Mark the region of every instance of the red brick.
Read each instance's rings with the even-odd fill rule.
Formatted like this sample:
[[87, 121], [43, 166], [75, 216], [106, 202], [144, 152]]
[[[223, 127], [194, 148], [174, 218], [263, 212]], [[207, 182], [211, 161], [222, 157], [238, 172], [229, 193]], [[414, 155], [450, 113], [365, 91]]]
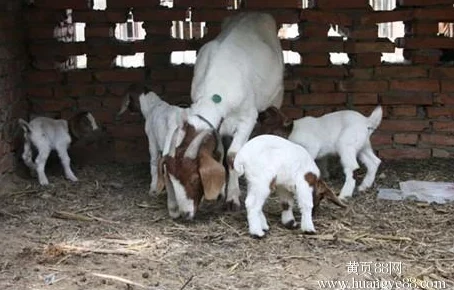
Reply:
[[392, 145], [393, 141], [392, 140], [392, 135], [390, 134], [378, 133], [374, 133], [371, 137], [371, 142], [373, 147], [377, 146]]
[[346, 0], [342, 1], [322, 0], [317, 0], [316, 3], [316, 7], [320, 8], [321, 9], [353, 9], [364, 8], [362, 9], [368, 8], [372, 9], [369, 5], [368, 1], [366, 0]]
[[315, 81], [310, 81], [310, 92], [313, 93], [320, 93], [335, 92], [335, 85], [334, 81], [330, 80], [313, 80]]
[[346, 100], [347, 100], [346, 95], [347, 94], [341, 93], [325, 93], [321, 94], [313, 93], [311, 94], [296, 94], [295, 97], [295, 105], [326, 105], [345, 104]]
[[64, 1], [44, 0], [36, 0], [32, 3], [37, 7], [47, 8], [58, 9], [87, 9], [89, 8], [87, 0], [78, 0]]
[[383, 92], [388, 90], [388, 82], [386, 81], [367, 81], [369, 80], [353, 81], [349, 80], [347, 81], [340, 81], [338, 84], [338, 89], [339, 91], [348, 92]]
[[436, 158], [453, 158], [454, 156], [454, 151], [448, 149], [444, 149], [434, 148], [432, 150], [432, 156]]
[[122, 139], [126, 138], [141, 137], [145, 135], [144, 128], [142, 124], [138, 123], [136, 124], [125, 124], [107, 125], [106, 127], [108, 132], [110, 133], [112, 137]]
[[13, 154], [6, 154], [8, 155], [0, 156], [0, 173], [3, 174], [10, 171], [14, 169], [14, 158]]
[[454, 117], [454, 107], [427, 107], [427, 116], [430, 118], [439, 118], [443, 117], [450, 118]]
[[377, 66], [381, 65], [381, 53], [363, 53], [359, 54], [352, 54], [350, 57], [351, 62], [356, 65], [360, 67], [368, 67]]
[[380, 66], [375, 68], [374, 74], [376, 77], [385, 78], [425, 78], [428, 76], [428, 72], [426, 68], [422, 67], [410, 66]]
[[[191, 20], [197, 22], [222, 22], [225, 18], [233, 15], [237, 13], [239, 13], [234, 10], [216, 9], [197, 9], [192, 12]], [[172, 20], [176, 20], [174, 19], [169, 19]], [[207, 28], [210, 29], [210, 27]]]
[[307, 54], [303, 54], [301, 55], [303, 64], [309, 66], [321, 66], [325, 67], [329, 65], [330, 63], [330, 58], [329, 53], [309, 53]]
[[382, 120], [382, 122], [380, 126], [380, 130], [385, 131], [406, 131], [410, 132], [415, 131], [423, 131], [429, 128], [431, 126], [430, 125], [429, 121], [425, 120]]
[[301, 108], [285, 106], [281, 108], [282, 113], [284, 114], [291, 119], [295, 120], [303, 117], [303, 111]]
[[450, 80], [442, 80], [441, 83], [441, 92], [454, 92], [454, 81]]
[[324, 106], [313, 107], [304, 110], [304, 116], [308, 116], [319, 117], [325, 114], [345, 109], [345, 107], [341, 106], [342, 107], [337, 107], [324, 105]]
[[[300, 14], [300, 20], [307, 23], [303, 23], [304, 27], [309, 23], [315, 23], [330, 24], [335, 23], [342, 26], [352, 26], [352, 18], [348, 14], [344, 13], [335, 12], [329, 11], [321, 11], [309, 9], [303, 9]], [[325, 30], [325, 37], [326, 35], [328, 30]]]
[[451, 49], [454, 45], [454, 38], [438, 37], [416, 37], [414, 38], [396, 38], [395, 42], [397, 47], [409, 49], [442, 49], [440, 48]]
[[63, 111], [62, 110], [74, 107], [75, 105], [75, 101], [71, 99], [67, 98], [63, 100], [48, 100], [40, 99], [39, 102], [33, 102], [33, 106], [40, 109], [34, 111], [39, 112], [61, 111]]
[[292, 91], [296, 89], [297, 89], [302, 86], [301, 83], [301, 81], [297, 79], [287, 79], [285, 80], [284, 81], [284, 85], [285, 91]]
[[431, 149], [425, 149], [413, 148], [409, 147], [411, 148], [393, 148], [383, 149], [379, 150], [379, 157], [383, 159], [425, 159], [430, 158], [431, 153]]
[[53, 39], [54, 37], [54, 25], [49, 24], [51, 25], [45, 26], [35, 26], [29, 27], [28, 32], [28, 34], [29, 38], [34, 40], [41, 39], [39, 40], [46, 39]]
[[434, 0], [430, 1], [422, 0], [397, 0], [396, 2], [398, 6], [427, 6], [431, 5], [448, 4], [453, 4], [452, 2], [454, 1], [450, 0]]
[[434, 121], [433, 124], [433, 128], [435, 131], [446, 132], [454, 132], [454, 121]]
[[454, 105], [454, 92], [453, 94], [449, 93], [444, 93], [440, 94], [436, 94], [434, 99], [434, 103], [436, 104], [445, 105]]
[[189, 81], [172, 81], [170, 82], [166, 82], [165, 87], [164, 89], [166, 93], [190, 93], [191, 89], [191, 82]]
[[350, 41], [344, 42], [344, 52], [349, 53], [372, 53], [376, 52], [381, 53], [383, 52], [394, 53], [395, 49], [395, 47], [394, 43], [387, 39], [385, 40], [377, 40], [373, 42], [357, 41], [356, 42]]
[[[302, 8], [302, 1], [296, 0], [282, 0], [278, 1], [272, 0], [249, 0], [245, 3], [246, 8], [258, 8], [262, 9], [271, 8], [295, 8], [299, 9]], [[206, 1], [210, 3], [215, 2], [219, 2], [217, 1]], [[194, 2], [198, 2], [200, 0], [191, 0]], [[192, 2], [190, 0], [186, 0], [184, 1], [188, 1]], [[182, 1], [180, 0], [174, 0], [177, 1]]]
[[82, 97], [77, 100], [78, 109], [80, 110], [84, 110], [89, 111], [97, 110], [102, 107], [102, 103], [100, 99], [91, 97]]
[[353, 39], [354, 40], [373, 40], [377, 39], [378, 35], [378, 32], [377, 27], [375, 24], [370, 26], [366, 26], [366, 25], [359, 28], [357, 27], [354, 29], [350, 31], [349, 38]]
[[438, 21], [433, 21], [430, 23], [426, 22], [422, 22], [414, 21], [405, 26], [405, 35], [412, 36], [426, 36], [424, 35], [431, 36], [436, 35], [438, 32]]
[[308, 38], [313, 37], [317, 37], [326, 38], [329, 29], [329, 25], [324, 25], [309, 23], [304, 23], [300, 24], [301, 28], [300, 31], [301, 29], [300, 35]]
[[114, 36], [114, 26], [111, 24], [96, 24], [90, 23], [86, 25], [85, 32], [85, 37], [88, 38], [110, 38]]
[[[430, 77], [433, 78], [454, 78], [454, 68], [452, 67], [434, 67], [430, 69]], [[452, 82], [454, 81], [450, 80], [451, 83], [454, 83]]]
[[[72, 12], [72, 16], [73, 22], [94, 23], [122, 23], [126, 21], [126, 15], [124, 12], [95, 10], [89, 11], [80, 11], [76, 10]], [[141, 11], [134, 11], [134, 18], [137, 22], [137, 14]]]
[[293, 97], [293, 93], [285, 93], [284, 96], [282, 106], [293, 106], [294, 104]]
[[348, 75], [348, 71], [343, 67], [337, 66], [325, 67], [327, 68], [312, 67], [294, 66], [293, 69], [294, 75], [297, 77], [303, 78], [307, 77], [311, 78], [315, 77], [315, 78], [319, 77], [342, 78]]
[[52, 83], [56, 83], [60, 82], [64, 79], [63, 78], [62, 74], [56, 71], [29, 71], [25, 76], [26, 82], [30, 84]]
[[[355, 105], [354, 110], [360, 113], [365, 116], [369, 116], [376, 107], [376, 105]], [[383, 118], [387, 119], [386, 118], [387, 116], [387, 112], [385, 109], [383, 112]]]
[[315, 39], [299, 38], [298, 40], [294, 41], [292, 46], [292, 50], [301, 53], [326, 52], [344, 52], [344, 45], [341, 37], [334, 37], [327, 40], [319, 40]]
[[143, 69], [125, 69], [123, 70], [118, 69], [114, 70], [108, 70], [95, 72], [94, 75], [97, 80], [101, 82], [140, 82], [144, 81], [145, 74]]
[[53, 96], [53, 92], [52, 87], [30, 87], [26, 89], [26, 92], [27, 96], [31, 97], [48, 98], [52, 98]]
[[[107, 9], [116, 8], [149, 8], [155, 6], [159, 6], [161, 1], [157, 0], [108, 0], [107, 7]], [[47, 1], [51, 1], [53, 0], [49, 0]]]
[[421, 142], [424, 143], [431, 145], [451, 146], [454, 146], [454, 136], [452, 135], [431, 134], [422, 134], [421, 137]]
[[375, 93], [352, 93], [351, 95], [350, 93], [351, 101], [354, 105], [376, 104], [378, 104], [378, 95]]
[[351, 68], [349, 71], [350, 74], [353, 79], [371, 79], [373, 74], [373, 69], [371, 68]]
[[426, 80], [420, 79], [422, 80], [391, 80], [390, 83], [390, 90], [406, 91], [427, 92], [439, 92], [440, 90], [440, 84], [438, 80]]
[[394, 134], [394, 141], [398, 144], [402, 144], [413, 145], [417, 144], [418, 140], [418, 134], [404, 133]]
[[33, 25], [36, 23], [42, 24], [47, 23], [49, 23], [54, 25], [60, 21], [60, 15], [53, 10], [45, 9], [35, 8], [33, 9], [27, 9], [24, 14], [24, 18], [28, 23]]
[[225, 8], [229, 5], [229, 1], [227, 0], [209, 1], [211, 0], [174, 0], [174, 7], [183, 7], [204, 8]]
[[67, 77], [68, 83], [72, 84], [73, 83], [85, 83], [90, 82], [93, 80], [93, 76], [91, 71], [85, 70], [81, 70], [79, 71], [71, 71], [67, 72]]
[[386, 92], [381, 94], [381, 100], [383, 104], [387, 104], [394, 105], [400, 104], [429, 105], [433, 103], [433, 96], [429, 93], [422, 93], [416, 92], [412, 93], [400, 92]]
[[391, 116], [398, 117], [416, 117], [417, 115], [417, 107], [415, 106], [395, 106], [391, 107]]
[[365, 13], [361, 18], [360, 23], [363, 25], [367, 24], [371, 24], [391, 22], [410, 20], [413, 14], [412, 11], [408, 10], [395, 10], [391, 11], [378, 11], [370, 13]]

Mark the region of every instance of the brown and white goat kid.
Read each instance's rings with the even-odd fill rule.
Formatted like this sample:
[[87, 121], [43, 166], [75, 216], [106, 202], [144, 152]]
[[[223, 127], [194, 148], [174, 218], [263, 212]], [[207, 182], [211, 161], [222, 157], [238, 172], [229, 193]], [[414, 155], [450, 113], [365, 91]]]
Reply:
[[[74, 182], [79, 181], [70, 167], [70, 158], [68, 154], [68, 149], [72, 141], [83, 138], [90, 135], [99, 129], [94, 117], [90, 112], [81, 112], [68, 120], [58, 119], [54, 119], [46, 117], [37, 117], [28, 122], [20, 118], [18, 121], [24, 132], [24, 149], [22, 155], [24, 162], [30, 169], [36, 171], [40, 185], [48, 185], [49, 181], [45, 173], [45, 166], [51, 150], [56, 150], [62, 164], [66, 178]], [[37, 154], [36, 159], [33, 153]]]
[[[280, 119], [281, 126], [267, 127], [259, 128], [258, 134], [274, 134], [282, 136], [288, 135], [288, 140], [298, 144], [304, 147], [314, 159], [320, 159], [330, 155], [338, 155], [344, 170], [345, 181], [340, 193], [339, 198], [344, 198], [351, 197], [355, 187], [356, 183], [353, 177], [353, 172], [359, 168], [357, 158], [367, 167], [367, 173], [357, 190], [363, 191], [370, 187], [373, 183], [379, 166], [381, 161], [374, 153], [371, 145], [370, 138], [372, 134], [381, 123], [382, 115], [382, 110], [381, 106], [377, 106], [373, 111], [370, 116], [365, 116], [353, 110], [343, 110], [327, 114], [317, 118], [309, 116], [293, 121], [293, 127], [289, 135], [288, 132], [288, 121], [280, 115], [275, 115], [275, 122]], [[321, 166], [325, 171], [326, 163], [322, 162]]]
[[[282, 51], [275, 21], [270, 14], [256, 13], [240, 13], [224, 21], [220, 34], [213, 40], [204, 45], [199, 52], [195, 66], [191, 90], [192, 105], [188, 110], [188, 119], [185, 125], [177, 129], [174, 140], [169, 148], [166, 160], [166, 179], [170, 180], [166, 185], [167, 191], [172, 185], [177, 201], [179, 210], [184, 217], [193, 218], [199, 201], [192, 198], [204, 196], [211, 199], [222, 193], [227, 186], [226, 204], [233, 209], [240, 208], [240, 191], [237, 174], [233, 169], [233, 160], [236, 153], [247, 141], [255, 125], [258, 114], [272, 106], [280, 108], [283, 98], [283, 74], [284, 68]], [[223, 136], [233, 136], [232, 141], [227, 151], [229, 170], [227, 181], [219, 177], [226, 175], [222, 163], [222, 159], [217, 160], [219, 153], [215, 128], [219, 128], [219, 134]], [[192, 142], [196, 138], [202, 138], [203, 142]], [[208, 148], [196, 148], [198, 144], [204, 145]], [[209, 173], [204, 167], [214, 169]], [[191, 192], [194, 190], [203, 190], [203, 192]], [[189, 159], [192, 165], [187, 166]]]
[[282, 208], [281, 221], [287, 228], [294, 228], [297, 224], [293, 215], [294, 195], [301, 212], [301, 231], [308, 233], [316, 233], [312, 220], [313, 209], [317, 207], [322, 199], [325, 198], [342, 207], [346, 207], [320, 178], [320, 171], [309, 153], [301, 146], [275, 135], [262, 135], [249, 140], [240, 150], [237, 154], [234, 161], [234, 168], [240, 176], [244, 174], [247, 180], [247, 189], [246, 204], [249, 232], [252, 236], [263, 237], [269, 228], [267, 221], [262, 209], [266, 200], [272, 191], [276, 191], [279, 196]]

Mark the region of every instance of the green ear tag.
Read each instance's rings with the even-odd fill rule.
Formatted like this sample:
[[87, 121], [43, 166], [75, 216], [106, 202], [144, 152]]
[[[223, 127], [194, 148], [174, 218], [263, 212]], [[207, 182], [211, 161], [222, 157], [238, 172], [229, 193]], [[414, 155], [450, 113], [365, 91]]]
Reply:
[[218, 102], [219, 104], [222, 100], [221, 96], [217, 94], [214, 94], [212, 97], [212, 101], [217, 104]]

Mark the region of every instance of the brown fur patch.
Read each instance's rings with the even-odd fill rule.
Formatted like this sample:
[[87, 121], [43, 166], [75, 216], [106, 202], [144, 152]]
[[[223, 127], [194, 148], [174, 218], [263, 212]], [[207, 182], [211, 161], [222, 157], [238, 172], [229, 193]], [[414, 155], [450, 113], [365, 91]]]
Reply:
[[293, 129], [293, 121], [283, 114], [280, 110], [275, 107], [269, 107], [264, 111], [259, 113], [258, 119], [250, 138], [260, 135], [267, 134], [276, 135], [287, 139]]
[[323, 180], [317, 178], [317, 177], [314, 173], [310, 172], [309, 172], [305, 174], [305, 179], [308, 183], [309, 185], [313, 187], [313, 193], [312, 191], [313, 199], [313, 210], [315, 210], [319, 205], [322, 199], [325, 198], [335, 204], [341, 207], [346, 207], [346, 205], [341, 201], [338, 198], [333, 192], [326, 184]]
[[274, 177], [271, 181], [269, 185], [269, 188], [271, 192], [275, 192], [277, 187], [276, 181], [276, 177]]
[[290, 205], [286, 202], [281, 202], [281, 204], [280, 204], [283, 211], [285, 211], [289, 209], [290, 207]]
[[[180, 145], [176, 148], [175, 157], [166, 156], [165, 159], [168, 174], [173, 175], [176, 179], [180, 181], [186, 192], [188, 198], [194, 200], [194, 207], [197, 209], [204, 194], [204, 186], [207, 186], [207, 197], [211, 199], [215, 199], [213, 192], [217, 190], [217, 185], [221, 180], [225, 182], [225, 170], [222, 165], [219, 154], [216, 154], [216, 139], [214, 134], [210, 134], [205, 137], [201, 145], [197, 158], [191, 159], [184, 156], [186, 150], [192, 141], [198, 134], [192, 125], [185, 123], [183, 129], [186, 133]], [[219, 162], [219, 166], [215, 165]]]

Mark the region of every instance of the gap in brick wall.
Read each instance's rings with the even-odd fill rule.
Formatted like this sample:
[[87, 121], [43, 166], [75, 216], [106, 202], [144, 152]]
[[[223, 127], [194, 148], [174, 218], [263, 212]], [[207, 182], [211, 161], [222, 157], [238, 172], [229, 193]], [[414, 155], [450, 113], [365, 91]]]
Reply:
[[108, 7], [107, 6], [106, 0], [93, 0], [93, 9], [96, 10], [104, 10]]
[[[378, 24], [378, 38], [387, 38], [395, 43], [396, 38], [404, 37], [405, 33], [405, 27], [403, 21], [399, 21], [395, 22], [382, 23]], [[376, 11], [390, 11], [396, 9], [396, 0], [369, 0], [370, 6]], [[382, 53], [381, 61], [389, 63], [407, 63], [403, 55], [403, 49], [395, 47], [395, 53]]]
[[[298, 25], [297, 23], [289, 24], [283, 23], [285, 24], [282, 24], [278, 32], [278, 37], [281, 39], [295, 39], [299, 37], [299, 30]], [[301, 57], [299, 53], [289, 50], [283, 50], [284, 63], [289, 64], [301, 64]]]
[[195, 64], [197, 51], [193, 50], [189, 50], [185, 51], [172, 51], [170, 59], [172, 64], [178, 64], [176, 65], [183, 64]]
[[[350, 59], [347, 53], [343, 53], [343, 52], [339, 53], [335, 52], [331, 52], [329, 53], [330, 57], [330, 62], [334, 65], [341, 65], [348, 64], [350, 63]], [[342, 32], [342, 28], [337, 25], [331, 25], [330, 29], [328, 31], [327, 36], [330, 37], [343, 37], [344, 42], [347, 38], [346, 35]]]
[[137, 53], [133, 55], [118, 55], [115, 59], [115, 65], [118, 67], [131, 68], [144, 67], [144, 57], [145, 53], [141, 52], [142, 53]]
[[80, 23], [76, 22], [74, 23], [72, 19], [72, 9], [66, 9], [63, 13], [64, 19], [57, 24], [54, 29], [53, 33], [54, 37], [59, 41], [66, 42], [78, 42], [85, 41], [85, 23]]
[[69, 56], [67, 60], [63, 62], [58, 63], [57, 61], [56, 66], [56, 68], [62, 70], [62, 71], [78, 69], [82, 69], [87, 68], [87, 56], [88, 55], [84, 54], [83, 55], [79, 55]]
[[[442, 37], [446, 37], [453, 38], [454, 36], [454, 23], [441, 22], [439, 23], [438, 24], [438, 31], [437, 36]], [[454, 49], [441, 49], [440, 61], [444, 63], [454, 64]]]

